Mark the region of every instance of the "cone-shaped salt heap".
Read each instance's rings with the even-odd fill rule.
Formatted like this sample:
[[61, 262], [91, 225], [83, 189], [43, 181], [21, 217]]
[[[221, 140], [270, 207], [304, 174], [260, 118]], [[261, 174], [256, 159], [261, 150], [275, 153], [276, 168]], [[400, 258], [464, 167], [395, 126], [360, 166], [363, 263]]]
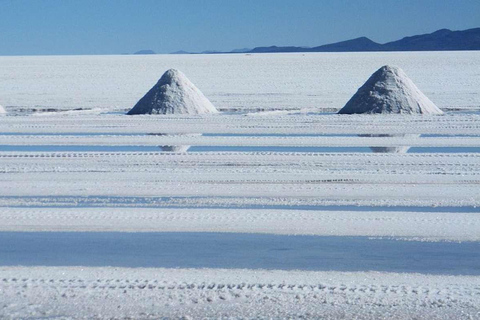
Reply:
[[397, 67], [389, 66], [383, 66], [370, 77], [367, 81], [338, 113], [341, 114], [360, 114], [364, 113], [371, 114], [375, 114], [379, 113], [386, 114], [442, 114], [443, 112], [430, 100], [424, 95], [404, 72], [403, 70]]
[[218, 112], [212, 104], [194, 84], [181, 72], [174, 69], [166, 71], [154, 87], [142, 98], [138, 102], [127, 114], [129, 115], [144, 114], [195, 114], [214, 113]]
[[0, 104], [0, 114], [5, 114], [6, 112], [6, 111]]

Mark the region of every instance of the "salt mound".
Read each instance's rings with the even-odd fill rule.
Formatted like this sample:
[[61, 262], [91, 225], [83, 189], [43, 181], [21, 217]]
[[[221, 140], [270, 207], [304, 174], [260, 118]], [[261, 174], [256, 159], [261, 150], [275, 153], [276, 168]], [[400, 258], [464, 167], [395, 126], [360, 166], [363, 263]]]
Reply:
[[154, 87], [142, 98], [138, 102], [127, 114], [129, 115], [144, 114], [195, 114], [214, 113], [218, 112], [212, 104], [194, 84], [181, 72], [174, 69], [166, 71]]
[[0, 104], [0, 114], [2, 114], [6, 113], [6, 111]]
[[389, 66], [384, 66], [376, 71], [338, 113], [340, 114], [360, 114], [364, 113], [371, 114], [381, 113], [390, 114], [443, 114], [443, 112], [430, 100], [424, 95], [404, 72], [403, 70], [397, 67]]

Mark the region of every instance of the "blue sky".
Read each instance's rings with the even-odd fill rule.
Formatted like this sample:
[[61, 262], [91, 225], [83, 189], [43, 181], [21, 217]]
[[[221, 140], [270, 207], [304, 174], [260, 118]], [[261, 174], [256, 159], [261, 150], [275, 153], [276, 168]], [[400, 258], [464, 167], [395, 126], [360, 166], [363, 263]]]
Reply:
[[67, 54], [107, 54], [130, 53], [143, 49], [151, 49], [160, 53], [176, 51], [230, 50], [237, 48], [274, 45], [314, 46], [364, 36], [378, 42], [395, 40], [404, 36], [431, 32], [443, 28], [458, 30], [480, 27], [480, 0], [178, 0], [0, 0], [0, 55]]

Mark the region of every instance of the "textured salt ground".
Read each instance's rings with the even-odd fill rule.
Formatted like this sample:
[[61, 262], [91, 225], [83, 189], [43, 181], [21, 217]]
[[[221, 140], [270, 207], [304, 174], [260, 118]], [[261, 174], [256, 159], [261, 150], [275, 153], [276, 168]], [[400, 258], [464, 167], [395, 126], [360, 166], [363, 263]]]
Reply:
[[419, 137], [415, 136], [395, 137], [267, 137], [263, 136], [251, 137], [220, 137], [184, 135], [168, 136], [170, 135], [158, 136], [148, 135], [142, 136], [134, 135], [130, 136], [120, 135], [87, 136], [69, 135], [38, 135], [0, 135], [0, 145], [25, 145], [29, 146], [40, 145], [52, 146], [57, 145], [64, 145], [71, 146], [75, 145], [116, 146], [157, 146], [180, 145], [205, 146], [276, 146], [299, 147], [303, 146], [316, 147], [393, 147], [401, 146], [422, 147], [480, 147], [480, 137]]
[[181, 317], [275, 318], [369, 319], [477, 319], [480, 314], [480, 278], [469, 276], [443, 276], [370, 272], [349, 273], [343, 272], [321, 272], [223, 269], [145, 269], [66, 267], [0, 267], [0, 289], [2, 293], [2, 302], [0, 306], [0, 316], [5, 319], [31, 318], [70, 319], [140, 318], [144, 319], [170, 317], [175, 318]]
[[[364, 208], [364, 211], [335, 211], [271, 209], [235, 209], [231, 208], [219, 209], [210, 209], [120, 208], [0, 208], [0, 231], [18, 231], [111, 232], [209, 232], [254, 233], [296, 235], [341, 236], [371, 236], [401, 239], [406, 238], [428, 241], [480, 241], [480, 212], [439, 212], [432, 208], [432, 212], [408, 212], [409, 208], [403, 208], [402, 212], [372, 211], [372, 208]], [[447, 210], [456, 208], [442, 208]]]
[[71, 109], [85, 107], [93, 108], [102, 107], [124, 110], [133, 106], [158, 79], [160, 73], [172, 67], [182, 70], [205, 94], [218, 108], [234, 110], [275, 109], [304, 109], [316, 111], [320, 108], [340, 109], [373, 71], [386, 64], [400, 65], [423, 92], [440, 107], [480, 107], [480, 97], [478, 93], [478, 66], [480, 62], [480, 53], [473, 52], [348, 53], [342, 54], [318, 53], [310, 54], [220, 55], [79, 56], [0, 57], [1, 76], [0, 103], [8, 108], [12, 106], [32, 108], [56, 108]]
[[209, 173], [225, 173], [234, 174], [250, 172], [261, 173], [293, 173], [308, 172], [312, 174], [334, 173], [339, 175], [343, 172], [351, 174], [359, 173], [396, 174], [438, 174], [462, 175], [480, 173], [480, 156], [476, 154], [434, 154], [430, 153], [420, 154], [399, 154], [331, 153], [269, 152], [206, 152], [179, 154], [175, 153], [145, 152], [38, 152], [21, 151], [23, 152], [0, 152], [0, 169], [4, 172], [48, 172], [75, 171], [88, 172], [149, 171], [154, 172], [160, 168], [165, 174], [172, 173], [187, 173], [194, 169], [196, 174]]
[[281, 210], [288, 211], [292, 210], [336, 212], [340, 211], [359, 212], [410, 212], [433, 213], [475, 213], [480, 212], [479, 207], [467, 201], [455, 204], [451, 201], [441, 201], [441, 205], [432, 205], [431, 201], [417, 200], [412, 201], [404, 200], [391, 200], [386, 201], [369, 199], [363, 200], [325, 200], [308, 197], [302, 198], [295, 197], [287, 198], [265, 197], [260, 198], [254, 197], [113, 197], [91, 196], [9, 196], [0, 198], [1, 207], [9, 207], [13, 209], [30, 209], [34, 210], [46, 208], [50, 209], [99, 208], [135, 208], [172, 209], [214, 209]]
[[[444, 205], [455, 206], [478, 206], [480, 200], [476, 181], [467, 181], [461, 184], [451, 183], [438, 184], [440, 183], [424, 184], [387, 182], [383, 183], [350, 183], [344, 181], [304, 183], [298, 181], [291, 183], [283, 184], [272, 181], [259, 182], [251, 181], [235, 183], [197, 183], [174, 181], [170, 181], [158, 183], [154, 178], [144, 174], [142, 179], [132, 180], [135, 175], [129, 174], [124, 174], [119, 177], [107, 174], [97, 175], [97, 179], [102, 176], [103, 180], [90, 180], [92, 174], [73, 173], [49, 174], [45, 175], [34, 173], [29, 174], [4, 174], [3, 179], [0, 183], [4, 196], [81, 196], [104, 196], [117, 197], [121, 196], [154, 197], [210, 197], [214, 199], [236, 196], [242, 198], [262, 197], [271, 198], [315, 198], [339, 203], [346, 200], [352, 203], [373, 202], [378, 204], [387, 203], [391, 205], [411, 205], [416, 202], [425, 205], [440, 206]], [[23, 183], [25, 178], [30, 179], [28, 184]], [[55, 177], [55, 184], [50, 183]]]
[[[133, 152], [157, 152], [160, 150], [165, 153], [188, 153], [221, 152], [228, 152], [232, 153], [245, 152], [263, 152], [290, 153], [373, 153], [371, 147], [271, 147], [269, 146], [257, 147], [235, 146], [237, 147], [223, 146], [186, 146], [182, 145], [178, 146], [82, 146], [60, 145], [43, 145], [37, 146], [23, 145], [19, 146], [3, 145], [0, 148], [0, 152]], [[480, 153], [480, 147], [406, 147], [409, 153]], [[373, 147], [378, 149], [383, 147]], [[393, 147], [386, 147], [389, 149]]]
[[129, 267], [200, 268], [232, 268], [330, 271], [377, 271], [461, 275], [480, 275], [480, 243], [476, 242], [455, 243], [451, 242], [435, 242], [403, 241], [384, 239], [370, 239], [366, 237], [339, 237], [293, 236], [228, 233], [111, 233], [91, 232], [87, 233], [39, 232], [0, 232], [0, 240], [2, 244], [0, 266], [106, 266]]
[[[466, 208], [471, 214], [479, 211], [473, 205], [478, 205], [480, 200], [475, 192], [477, 176], [480, 169], [478, 165], [478, 155], [470, 154], [407, 154], [403, 155], [381, 154], [338, 154], [258, 152], [208, 152], [193, 154], [163, 154], [156, 152], [79, 152], [54, 153], [43, 152], [1, 152], [0, 163], [5, 191], [14, 195], [0, 197], [1, 205], [36, 206], [61, 206], [66, 203], [71, 206], [84, 205], [86, 217], [94, 215], [95, 211], [91, 206], [131, 206], [135, 209], [140, 206], [177, 206], [185, 210], [176, 220], [165, 217], [172, 228], [191, 225], [192, 229], [201, 228], [206, 224], [219, 222], [221, 228], [232, 226], [239, 232], [242, 225], [246, 226], [254, 224], [263, 230], [281, 228], [280, 224], [270, 226], [269, 219], [275, 219], [274, 215], [265, 214], [261, 215], [265, 220], [256, 224], [252, 217], [255, 210], [262, 206], [271, 206], [270, 209], [284, 210], [296, 206], [339, 205], [388, 206], [401, 206], [396, 217], [384, 212], [368, 217], [366, 206], [362, 212], [362, 217], [356, 217], [349, 213], [342, 213], [336, 217], [330, 212], [328, 223], [346, 226], [338, 220], [344, 218], [347, 223], [352, 223], [352, 230], [357, 225], [363, 225], [363, 231], [367, 231], [369, 223], [390, 225], [393, 231], [401, 238], [416, 229], [420, 234], [422, 223], [425, 227], [424, 235], [437, 237], [437, 241], [451, 236], [450, 240], [457, 239], [464, 234], [473, 239], [476, 233], [475, 216], [456, 216], [457, 212], [449, 212], [442, 208], [447, 214], [443, 216], [438, 215], [436, 206], [456, 206], [455, 209]], [[37, 317], [45, 311], [47, 317], [52, 315], [51, 311], [55, 314], [78, 315], [79, 310], [90, 318], [95, 315], [100, 318], [119, 317], [129, 314], [133, 317], [160, 317], [161, 315], [176, 316], [190, 315], [194, 317], [206, 316], [233, 315], [248, 317], [265, 317], [275, 315], [281, 317], [286, 315], [312, 317], [327, 314], [332, 317], [352, 318], [346, 312], [372, 318], [378, 318], [386, 315], [399, 318], [417, 317], [428, 318], [454, 318], [461, 314], [478, 315], [478, 300], [467, 300], [478, 296], [468, 288], [456, 286], [440, 283], [431, 276], [425, 276], [415, 284], [406, 280], [400, 286], [411, 287], [412, 291], [393, 288], [396, 293], [406, 292], [409, 294], [393, 295], [386, 299], [379, 298], [384, 294], [375, 286], [362, 287], [357, 276], [362, 279], [366, 277], [366, 273], [357, 273], [351, 280], [353, 292], [361, 293], [364, 289], [374, 296], [364, 300], [361, 296], [346, 297], [330, 295], [339, 290], [333, 289], [319, 300], [313, 295], [301, 293], [309, 289], [301, 286], [303, 281], [292, 280], [297, 287], [293, 287], [296, 293], [279, 294], [271, 291], [264, 293], [269, 283], [274, 289], [273, 280], [268, 282], [262, 287], [262, 281], [253, 282], [244, 277], [239, 283], [250, 283], [250, 289], [247, 284], [246, 303], [240, 303], [238, 299], [229, 299], [232, 295], [226, 295], [222, 290], [224, 283], [219, 280], [215, 282], [220, 287], [212, 286], [213, 290], [221, 289], [218, 295], [206, 295], [204, 291], [189, 291], [188, 297], [193, 297], [190, 301], [181, 295], [186, 291], [175, 291], [186, 289], [182, 285], [176, 286], [167, 295], [157, 294], [155, 282], [159, 277], [153, 278], [151, 288], [142, 284], [135, 286], [135, 293], [124, 287], [122, 279], [129, 278], [128, 273], [139, 280], [152, 278], [144, 274], [143, 278], [137, 273], [137, 269], [128, 269], [124, 274], [114, 278], [95, 273], [95, 281], [99, 281], [100, 285], [83, 288], [73, 288], [67, 284], [73, 277], [61, 278], [46, 276], [33, 277], [33, 279], [48, 279], [47, 288], [31, 286], [29, 280], [20, 287], [13, 283], [18, 282], [18, 276], [23, 274], [20, 268], [13, 268], [16, 275], [5, 278], [12, 290], [5, 296], [9, 297], [6, 303], [0, 306], [8, 316], [16, 315], [21, 318], [37, 312]], [[15, 131], [37, 133], [47, 132], [64, 134], [70, 130], [84, 133], [87, 128], [93, 132], [102, 132], [106, 134], [122, 132], [150, 133], [159, 131], [158, 127], [167, 128], [166, 132], [182, 133], [187, 132], [198, 133], [198, 127], [210, 132], [231, 133], [248, 132], [252, 130], [257, 132], [281, 134], [296, 134], [306, 132], [359, 133], [372, 133], [368, 128], [374, 128], [379, 133], [416, 131], [421, 134], [467, 134], [478, 136], [479, 131], [478, 116], [452, 115], [437, 117], [414, 117], [408, 118], [374, 117], [366, 122], [364, 118], [354, 116], [340, 119], [335, 116], [299, 116], [265, 117], [255, 120], [251, 116], [230, 118], [225, 116], [211, 117], [162, 117], [152, 120], [146, 117], [130, 122], [119, 116], [98, 115], [78, 116], [58, 116], [49, 117], [4, 117], [7, 123], [0, 122], [3, 133]], [[387, 250], [386, 261], [381, 261], [375, 265], [400, 268], [403, 272], [423, 263], [428, 264], [421, 272], [428, 272], [429, 268], [435, 271], [456, 264], [449, 272], [455, 269], [467, 273], [459, 264], [466, 263], [473, 267], [480, 265], [471, 259], [477, 259], [478, 242], [456, 243], [437, 242], [441, 247], [427, 247], [433, 243], [413, 241], [394, 241], [387, 239], [366, 240], [389, 245], [378, 251]], [[61, 184], [54, 188], [57, 192], [69, 190], [61, 187], [68, 175], [79, 179], [78, 192], [85, 196], [71, 196], [47, 194], [43, 197], [35, 195], [46, 190], [53, 190], [51, 186], [43, 189], [43, 182], [51, 184], [52, 180]], [[215, 206], [220, 207], [240, 206], [250, 210], [238, 213], [237, 220], [217, 213], [206, 214], [205, 219], [195, 219], [199, 216], [188, 210], [194, 207], [210, 208]], [[20, 213], [25, 219], [19, 219], [19, 227], [34, 226], [50, 218], [54, 220], [63, 216], [40, 211], [36, 214]], [[226, 191], [226, 196], [215, 196], [211, 194], [201, 197], [197, 195], [185, 197], [185, 191], [196, 193], [201, 190], [203, 185], [218, 184], [213, 188], [222, 192]], [[184, 269], [176, 279], [173, 274], [166, 271], [159, 272], [180, 283], [185, 279], [190, 284], [198, 284], [204, 278], [196, 277], [194, 281]], [[55, 245], [62, 242], [55, 238], [48, 246], [50, 250], [42, 249], [46, 258], [51, 257], [54, 252], [61, 249], [69, 256], [72, 246], [60, 248]], [[110, 188], [108, 181], [112, 181], [125, 194], [125, 198], [112, 196], [102, 196], [95, 193], [103, 193], [105, 188]], [[144, 250], [153, 250], [146, 255], [151, 262], [158, 256], [155, 252], [162, 246], [154, 246], [162, 241], [139, 241], [139, 245], [145, 243]], [[308, 228], [308, 220], [313, 217], [306, 212], [280, 215], [288, 225], [289, 219], [299, 222], [296, 218], [308, 218], [300, 228]], [[346, 198], [351, 192], [351, 186], [345, 188], [346, 185], [357, 183], [357, 190], [361, 190], [360, 180], [373, 182], [366, 189], [364, 194]], [[110, 217], [103, 215], [96, 215], [95, 223], [92, 219], [78, 220], [78, 226], [83, 223], [103, 226], [108, 225]], [[310, 173], [316, 178], [323, 179], [330, 175], [343, 180], [334, 183], [322, 180], [329, 192], [321, 190], [319, 181], [312, 181], [307, 177]], [[260, 186], [268, 187], [273, 184], [273, 189], [281, 191], [266, 197], [260, 197], [258, 191]], [[394, 253], [402, 250], [407, 251], [406, 257], [415, 261], [406, 266], [403, 261], [396, 265], [400, 256], [392, 257]], [[409, 210], [406, 206], [422, 206], [415, 209], [428, 209], [430, 216], [408, 214]], [[176, 184], [172, 188], [181, 194], [177, 197], [158, 197], [163, 193], [162, 188], [169, 188]], [[365, 253], [360, 250], [366, 247], [357, 243], [343, 249], [348, 251], [357, 248], [351, 255], [357, 257]], [[285, 262], [278, 260], [279, 253], [285, 252], [294, 253], [291, 247], [284, 246], [277, 253], [277, 266]], [[118, 256], [125, 247], [119, 248], [122, 244], [121, 240], [110, 241], [110, 245], [118, 244], [117, 249], [112, 251]], [[105, 260], [99, 262], [102, 270], [113, 277], [115, 269], [105, 267]], [[385, 190], [384, 182], [395, 184], [401, 181], [410, 183]], [[134, 196], [150, 189], [149, 182], [153, 188], [152, 197]], [[306, 255], [289, 264], [312, 263]], [[386, 277], [383, 286], [397, 286], [395, 279]], [[32, 279], [32, 273], [46, 269], [33, 267], [27, 269], [30, 275], [22, 278]], [[140, 219], [129, 225], [136, 228], [129, 231], [135, 232], [143, 226]], [[159, 215], [140, 214], [148, 221], [155, 221]], [[298, 254], [306, 253], [305, 243], [295, 243], [299, 247]], [[257, 243], [251, 244], [253, 252], [261, 252], [262, 246]], [[103, 249], [110, 251], [111, 247], [96, 244], [92, 250]], [[106, 286], [112, 279], [119, 280], [120, 286]], [[121, 214], [116, 216], [120, 222], [116, 226], [126, 226]], [[187, 182], [188, 176], [192, 174], [198, 175], [193, 183]], [[218, 263], [216, 252], [210, 252], [211, 261]], [[444, 254], [450, 258], [446, 265], [439, 261]], [[251, 271], [266, 278], [265, 274], [275, 271], [265, 272], [261, 270]], [[374, 254], [366, 260], [376, 261], [383, 258]], [[246, 264], [252, 262], [247, 252], [242, 260]], [[417, 276], [408, 272], [401, 276], [407, 279]], [[432, 182], [431, 186], [418, 185], [423, 180]], [[226, 241], [215, 241], [211, 247], [220, 246]], [[324, 195], [331, 191], [333, 196], [319, 197], [318, 190]], [[286, 183], [286, 189], [280, 190], [277, 183]], [[84, 246], [85, 242], [80, 239], [74, 247]], [[15, 211], [8, 220], [14, 225]], [[58, 268], [66, 275], [69, 267]], [[261, 293], [251, 301], [252, 292]], [[404, 240], [419, 240], [425, 237], [413, 237]], [[206, 256], [195, 259], [194, 263], [201, 262]], [[233, 268], [252, 267], [233, 264]], [[49, 227], [57, 228], [63, 224], [60, 222]], [[144, 299], [140, 297], [150, 292], [154, 293]], [[245, 192], [248, 188], [252, 191], [250, 198]], [[469, 277], [471, 283], [475, 283], [477, 277]], [[237, 274], [237, 270], [227, 271], [230, 275]], [[196, 249], [200, 254], [209, 248]], [[332, 249], [334, 246], [327, 245], [322, 250]], [[415, 259], [407, 255], [420, 253]], [[35, 253], [23, 261], [36, 258]], [[303, 270], [305, 278], [312, 274]], [[23, 246], [28, 249], [34, 240]], [[413, 251], [412, 243], [420, 246]], [[149, 262], [145, 260], [134, 260], [138, 263]], [[8, 184], [9, 179], [19, 184]], [[210, 274], [204, 269], [197, 272]], [[382, 189], [380, 194], [371, 191]], [[132, 233], [139, 237], [145, 234]], [[133, 241], [128, 241], [127, 246], [131, 246]], [[311, 256], [316, 257], [316, 248]], [[457, 183], [459, 190], [453, 190]], [[455, 282], [462, 277], [455, 276]], [[419, 287], [428, 288], [422, 292]], [[11, 245], [21, 244], [20, 240]], [[350, 243], [350, 238], [346, 236], [346, 241]], [[355, 126], [360, 127], [360, 132], [356, 130]], [[231, 240], [226, 242], [227, 245], [232, 244]], [[173, 255], [182, 253], [177, 250]], [[66, 237], [75, 237], [74, 233]], [[399, 217], [404, 212], [408, 215]], [[140, 249], [135, 253], [145, 252]], [[234, 254], [234, 249], [227, 252]], [[71, 183], [69, 189], [75, 188]], [[37, 241], [38, 245], [46, 243]], [[461, 254], [468, 256], [465, 260]], [[181, 192], [182, 186], [187, 188]], [[371, 221], [373, 217], [380, 219]], [[261, 258], [266, 255], [262, 251]], [[100, 182], [106, 177], [105, 183]], [[27, 179], [32, 185], [26, 184]], [[326, 308], [318, 309], [319, 305]], [[142, 187], [142, 182], [148, 182]], [[366, 249], [376, 249], [371, 246]], [[326, 227], [325, 232], [331, 231]], [[53, 284], [48, 281], [54, 279]], [[321, 225], [318, 220], [312, 219]], [[135, 251], [131, 249], [127, 253]], [[26, 210], [35, 209], [31, 207]], [[341, 286], [331, 286], [337, 288]]]
[[480, 126], [479, 122], [480, 114], [461, 114], [453, 113], [442, 115], [377, 115], [373, 117], [369, 115], [341, 115], [331, 114], [327, 115], [309, 114], [278, 116], [253, 117], [225, 114], [188, 116], [184, 115], [146, 116], [129, 117], [122, 115], [99, 114], [95, 115], [82, 115], [6, 116], [0, 122], [0, 133], [64, 134], [69, 133], [140, 134], [182, 134], [189, 133], [196, 134], [200, 133], [219, 134], [258, 134], [309, 135], [330, 134], [336, 135], [345, 134], [431, 134], [456, 135], [479, 135]]

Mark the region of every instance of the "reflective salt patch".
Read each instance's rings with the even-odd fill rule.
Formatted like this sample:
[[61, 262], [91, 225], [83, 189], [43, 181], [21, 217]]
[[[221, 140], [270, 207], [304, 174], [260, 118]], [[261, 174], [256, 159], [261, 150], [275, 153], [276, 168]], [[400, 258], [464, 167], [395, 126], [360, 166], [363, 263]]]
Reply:
[[377, 271], [459, 275], [480, 275], [480, 243], [476, 242], [455, 243], [451, 242], [437, 242], [403, 241], [384, 239], [372, 239], [365, 237], [339, 237], [293, 236], [246, 234], [204, 233], [80, 233], [47, 232], [42, 233], [0, 232], [0, 266], [86, 266], [197, 268], [227, 268], [301, 270], [322, 271], [332, 270], [341, 271]]

